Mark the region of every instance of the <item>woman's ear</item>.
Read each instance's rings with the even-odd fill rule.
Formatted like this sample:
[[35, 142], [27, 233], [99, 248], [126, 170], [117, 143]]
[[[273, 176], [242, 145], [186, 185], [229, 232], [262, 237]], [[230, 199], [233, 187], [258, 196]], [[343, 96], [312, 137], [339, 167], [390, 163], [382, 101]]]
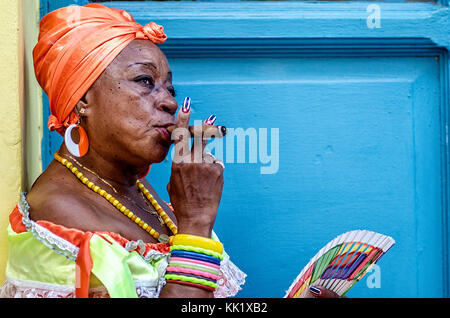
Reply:
[[91, 106], [92, 102], [92, 94], [91, 90], [88, 90], [85, 94], [79, 101], [75, 107], [76, 113], [77, 111], [78, 116], [83, 117], [84, 117], [88, 116], [89, 110]]

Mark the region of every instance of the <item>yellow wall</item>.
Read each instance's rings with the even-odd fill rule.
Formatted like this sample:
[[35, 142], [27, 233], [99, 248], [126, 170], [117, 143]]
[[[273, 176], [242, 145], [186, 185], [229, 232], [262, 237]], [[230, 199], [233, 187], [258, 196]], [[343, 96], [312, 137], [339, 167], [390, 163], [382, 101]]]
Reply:
[[23, 46], [21, 20], [21, 4], [19, 0], [11, 0], [10, 2], [2, 1], [0, 9], [0, 42], [2, 46], [0, 53], [0, 97], [0, 150], [0, 169], [2, 177], [0, 179], [0, 274], [3, 281], [4, 275], [5, 263], [7, 255], [7, 241], [5, 229], [8, 223], [8, 214], [17, 202], [22, 186], [22, 135], [23, 79], [23, 75], [22, 50]]
[[24, 176], [25, 178], [24, 191], [28, 191], [33, 183], [42, 171], [41, 144], [43, 136], [43, 131], [42, 90], [36, 79], [34, 71], [32, 51], [37, 42], [39, 30], [39, 0], [23, 0], [23, 8], [24, 50], [24, 77], [25, 99], [25, 132], [25, 150], [23, 159], [25, 162]]
[[[37, 23], [39, 16], [39, 7], [38, 0], [0, 0], [0, 91], [0, 169], [1, 173], [0, 184], [0, 284], [4, 279], [4, 273], [7, 256], [7, 245], [6, 228], [8, 224], [8, 215], [17, 203], [21, 191], [26, 190], [31, 179], [35, 177], [39, 170], [40, 139], [42, 124], [42, 103], [39, 99], [41, 93], [33, 80], [34, 74], [30, 68], [30, 45], [34, 42], [33, 38], [37, 35]], [[29, 111], [33, 117], [27, 116], [30, 120], [25, 122], [24, 117]], [[24, 152], [26, 135], [28, 138], [27, 147]], [[25, 127], [28, 127], [28, 137], [25, 131]], [[25, 173], [28, 169], [31, 173]]]

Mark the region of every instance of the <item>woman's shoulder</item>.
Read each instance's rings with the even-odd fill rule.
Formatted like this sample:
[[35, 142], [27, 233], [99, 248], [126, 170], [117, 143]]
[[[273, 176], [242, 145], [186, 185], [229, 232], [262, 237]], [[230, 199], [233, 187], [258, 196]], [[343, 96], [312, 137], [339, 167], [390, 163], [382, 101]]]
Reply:
[[72, 227], [76, 227], [80, 229], [86, 228], [91, 223], [93, 215], [94, 208], [93, 204], [81, 196], [79, 192], [85, 190], [64, 175], [66, 174], [57, 173], [50, 167], [39, 176], [26, 196], [26, 199], [30, 207], [30, 218], [36, 221], [42, 220], [51, 222], [65, 226]]
[[[117, 209], [101, 196], [95, 193], [83, 184], [61, 165], [53, 161], [34, 183], [27, 195], [26, 199], [30, 207], [30, 218], [34, 221], [46, 221], [70, 228], [74, 228], [84, 231], [97, 232], [95, 231], [108, 232], [114, 232], [130, 239], [141, 239], [149, 235], [144, 232], [136, 231], [136, 224], [123, 219], [123, 213], [117, 213]], [[176, 224], [176, 218], [170, 205], [166, 201], [162, 200], [153, 187], [145, 180], [140, 180], [158, 202], [162, 208]]]

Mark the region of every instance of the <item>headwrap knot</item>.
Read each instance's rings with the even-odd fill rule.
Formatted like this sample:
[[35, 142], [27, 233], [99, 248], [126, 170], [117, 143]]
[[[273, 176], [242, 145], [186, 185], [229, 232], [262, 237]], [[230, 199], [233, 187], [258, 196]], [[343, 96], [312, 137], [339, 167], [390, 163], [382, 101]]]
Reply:
[[72, 111], [62, 123], [56, 116], [52, 114], [49, 115], [48, 123], [48, 127], [50, 131], [56, 130], [56, 131], [62, 135], [64, 134], [65, 129], [71, 125], [72, 124], [74, 124], [78, 122], [80, 118], [76, 113]]
[[48, 127], [50, 131], [56, 130], [60, 130], [64, 126], [59, 120], [57, 117], [51, 114], [50, 113], [48, 120]]
[[164, 27], [153, 22], [151, 22], [147, 24], [142, 28], [142, 31], [148, 39], [155, 43], [163, 43], [167, 38], [166, 34], [164, 32]]

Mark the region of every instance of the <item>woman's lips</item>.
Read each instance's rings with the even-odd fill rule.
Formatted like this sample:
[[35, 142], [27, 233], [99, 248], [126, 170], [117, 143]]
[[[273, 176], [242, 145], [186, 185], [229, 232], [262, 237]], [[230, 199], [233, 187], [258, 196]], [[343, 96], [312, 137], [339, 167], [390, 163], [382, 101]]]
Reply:
[[169, 133], [166, 128], [162, 127], [156, 127], [156, 129], [160, 131], [162, 136], [163, 136], [163, 139], [169, 143], [171, 143], [171, 137]]

